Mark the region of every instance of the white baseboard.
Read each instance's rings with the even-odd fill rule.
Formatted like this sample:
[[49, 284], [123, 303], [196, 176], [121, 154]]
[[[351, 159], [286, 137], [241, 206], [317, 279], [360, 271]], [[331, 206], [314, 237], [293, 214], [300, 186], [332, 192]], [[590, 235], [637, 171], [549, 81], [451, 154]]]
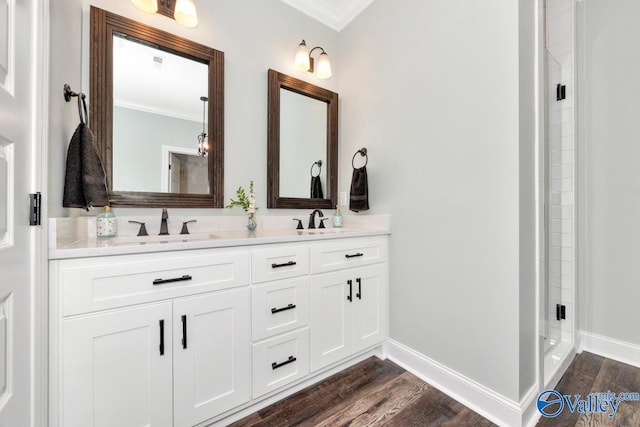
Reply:
[[584, 331], [579, 331], [579, 352], [586, 351], [615, 360], [640, 368], [640, 345], [638, 345], [595, 334]]
[[[443, 365], [412, 349], [392, 339], [387, 340], [387, 356], [392, 361], [489, 420], [501, 426], [515, 426], [528, 425], [530, 421], [535, 415], [530, 409], [537, 395], [536, 385], [525, 396], [521, 402], [515, 402]], [[523, 424], [523, 415], [527, 417], [527, 422]]]

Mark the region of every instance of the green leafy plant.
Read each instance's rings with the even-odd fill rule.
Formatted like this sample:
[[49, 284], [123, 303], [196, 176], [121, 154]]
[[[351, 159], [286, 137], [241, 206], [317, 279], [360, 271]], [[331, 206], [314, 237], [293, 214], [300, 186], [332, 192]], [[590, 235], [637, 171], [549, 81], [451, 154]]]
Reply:
[[247, 211], [252, 217], [258, 209], [255, 204], [255, 199], [254, 184], [251, 179], [249, 189], [249, 196], [243, 187], [239, 187], [236, 193], [236, 200], [230, 198], [230, 203], [225, 208], [241, 207], [246, 213]]

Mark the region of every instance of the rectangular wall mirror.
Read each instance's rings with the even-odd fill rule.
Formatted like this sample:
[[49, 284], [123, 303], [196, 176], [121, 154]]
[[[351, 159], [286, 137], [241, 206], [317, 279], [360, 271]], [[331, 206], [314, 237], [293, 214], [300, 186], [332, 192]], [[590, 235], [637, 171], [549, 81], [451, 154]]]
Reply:
[[268, 208], [333, 208], [337, 203], [338, 112], [338, 94], [273, 70], [268, 70]]
[[90, 125], [105, 167], [110, 201], [114, 205], [157, 207], [223, 207], [224, 197], [224, 54], [211, 48], [91, 6], [90, 99]]

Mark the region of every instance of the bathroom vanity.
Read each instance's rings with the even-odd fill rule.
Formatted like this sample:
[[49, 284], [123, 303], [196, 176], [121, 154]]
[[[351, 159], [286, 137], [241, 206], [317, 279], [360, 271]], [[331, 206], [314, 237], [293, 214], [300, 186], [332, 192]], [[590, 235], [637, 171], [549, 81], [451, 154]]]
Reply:
[[69, 427], [131, 425], [174, 426], [226, 424], [375, 353], [380, 355], [387, 335], [387, 267], [388, 227], [316, 230], [272, 230], [255, 233], [215, 231], [170, 239], [123, 237], [106, 243], [89, 239], [60, 242], [50, 251], [50, 325], [51, 425]]

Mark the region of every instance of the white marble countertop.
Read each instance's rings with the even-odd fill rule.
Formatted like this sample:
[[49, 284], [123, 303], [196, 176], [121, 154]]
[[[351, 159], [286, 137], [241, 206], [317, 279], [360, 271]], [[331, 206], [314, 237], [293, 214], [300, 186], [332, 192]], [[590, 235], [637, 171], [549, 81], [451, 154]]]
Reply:
[[[118, 218], [118, 228], [124, 232], [115, 237], [98, 239], [95, 235], [95, 217], [69, 218], [50, 218], [49, 260], [145, 253], [267, 244], [278, 243], [324, 240], [352, 237], [360, 237], [390, 234], [390, 217], [385, 215], [363, 217], [352, 221], [343, 228], [334, 228], [303, 230], [297, 230], [291, 226], [290, 216], [284, 219], [276, 217], [264, 219], [258, 223], [258, 228], [251, 233], [244, 226], [246, 219], [241, 217], [222, 218], [218, 217], [199, 217], [197, 226], [190, 227], [192, 234], [180, 236], [179, 231], [170, 229], [170, 235], [166, 236], [151, 235], [146, 237], [136, 237], [137, 228], [128, 224], [128, 219], [139, 220], [141, 218]], [[283, 224], [290, 226], [284, 229]], [[147, 225], [150, 234], [152, 229]]]

